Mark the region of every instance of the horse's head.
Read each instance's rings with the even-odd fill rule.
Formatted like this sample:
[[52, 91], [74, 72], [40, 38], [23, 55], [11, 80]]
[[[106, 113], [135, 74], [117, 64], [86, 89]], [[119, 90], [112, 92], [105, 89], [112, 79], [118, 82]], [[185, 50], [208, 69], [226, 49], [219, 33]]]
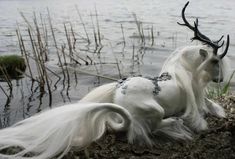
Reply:
[[197, 63], [197, 72], [201, 72], [202, 71], [206, 72], [209, 77], [209, 79], [215, 82], [222, 82], [224, 77], [223, 76], [223, 59], [224, 57], [227, 53], [229, 47], [229, 43], [230, 39], [229, 40], [229, 35], [227, 35], [227, 41], [226, 46], [224, 50], [221, 54], [218, 53], [220, 48], [224, 45], [224, 41], [220, 42], [223, 38], [223, 36], [218, 40], [217, 41], [213, 41], [205, 35], [200, 32], [198, 28], [198, 19], [194, 22], [194, 26], [190, 25], [185, 16], [185, 10], [189, 3], [190, 2], [187, 2], [184, 7], [182, 11], [182, 18], [184, 22], [183, 24], [179, 23], [177, 24], [181, 25], [186, 26], [194, 32], [194, 37], [191, 39], [200, 41], [205, 45], [207, 45], [207, 47], [203, 46], [196, 52], [199, 56], [196, 55], [196, 57], [199, 57], [195, 63]]
[[213, 49], [201, 49], [200, 48], [199, 53], [201, 57], [201, 63], [198, 68], [199, 71], [199, 69], [204, 71], [210, 76], [210, 80], [212, 80], [214, 82], [222, 82], [224, 78], [223, 67], [224, 64], [222, 63], [224, 62], [221, 57], [216, 54], [213, 53]]

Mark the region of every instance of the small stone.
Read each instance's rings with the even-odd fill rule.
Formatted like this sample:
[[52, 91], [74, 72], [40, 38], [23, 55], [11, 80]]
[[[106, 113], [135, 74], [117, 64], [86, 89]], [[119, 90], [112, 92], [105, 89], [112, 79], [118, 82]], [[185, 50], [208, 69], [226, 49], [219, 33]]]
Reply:
[[231, 96], [228, 96], [229, 99], [233, 101], [235, 101], [235, 96], [229, 95]]
[[234, 114], [235, 112], [235, 108], [232, 107], [230, 110], [230, 112]]

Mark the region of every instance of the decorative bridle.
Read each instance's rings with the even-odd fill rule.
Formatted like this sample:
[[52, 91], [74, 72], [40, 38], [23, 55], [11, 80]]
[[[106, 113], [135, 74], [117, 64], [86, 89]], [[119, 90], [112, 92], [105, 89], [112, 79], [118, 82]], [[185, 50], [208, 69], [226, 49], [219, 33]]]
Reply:
[[[185, 5], [183, 9], [182, 10], [182, 18], [184, 22], [185, 23], [182, 23], [176, 22], [180, 25], [185, 26], [194, 31], [194, 37], [190, 39], [192, 40], [196, 40], [200, 41], [204, 44], [206, 44], [211, 47], [213, 48], [213, 52], [217, 57], [217, 55], [218, 49], [222, 47], [224, 44], [224, 39], [223, 42], [220, 44], [219, 44], [221, 40], [222, 40], [224, 36], [220, 36], [222, 37], [218, 40], [217, 41], [213, 41], [205, 35], [200, 32], [198, 28], [198, 19], [197, 17], [195, 23], [194, 21], [194, 26], [190, 25], [188, 21], [186, 20], [185, 13], [186, 7], [188, 6], [189, 2], [189, 0]], [[229, 47], [230, 39], [228, 34], [227, 36], [227, 40], [226, 47], [223, 53], [219, 55], [218, 56], [221, 59], [226, 55]]]

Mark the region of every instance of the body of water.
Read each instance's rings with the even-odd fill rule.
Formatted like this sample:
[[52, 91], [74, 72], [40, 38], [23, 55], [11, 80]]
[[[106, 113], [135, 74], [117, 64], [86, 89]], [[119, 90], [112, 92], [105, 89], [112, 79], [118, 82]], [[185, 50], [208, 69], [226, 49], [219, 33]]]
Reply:
[[[87, 36], [84, 27], [85, 24], [88, 35], [92, 42], [88, 46], [85, 42], [81, 40], [76, 43], [79, 53], [87, 55], [101, 62], [109, 65], [101, 65], [97, 68], [86, 66], [80, 68], [91, 72], [95, 70], [100, 73], [109, 76], [118, 78], [120, 73], [124, 75], [136, 74], [149, 75], [157, 75], [164, 61], [171, 52], [178, 47], [192, 44], [190, 40], [193, 34], [190, 30], [177, 24], [177, 22], [182, 22], [181, 15], [182, 8], [187, 1], [183, 0], [94, 0], [0, 0], [0, 55], [13, 54], [20, 54], [19, 45], [16, 34], [16, 29], [20, 28], [27, 47], [30, 47], [29, 38], [27, 35], [27, 29], [33, 22], [34, 15], [38, 16], [38, 21], [42, 20], [49, 29], [48, 10], [49, 10], [59, 45], [63, 45], [66, 41], [64, 30], [64, 23], [68, 26], [73, 26], [75, 35], [78, 39], [82, 39]], [[195, 1], [191, 1], [186, 11], [186, 16], [192, 24], [195, 18], [199, 18], [200, 30], [212, 39], [218, 39], [223, 35], [230, 34], [231, 40], [228, 55], [232, 62], [235, 60], [235, 1], [233, 0], [199, 0]], [[10, 101], [0, 92], [0, 112], [2, 125], [10, 125], [16, 121], [29, 116], [48, 107], [48, 94], [41, 96], [36, 89], [29, 88], [29, 80], [12, 81], [17, 86], [14, 90], [13, 96]], [[63, 93], [64, 89], [62, 85], [56, 87], [53, 96], [53, 104], [77, 101], [92, 88], [100, 84], [95, 77], [85, 76], [80, 75], [75, 87], [75, 82], [71, 81], [68, 93]], [[47, 65], [54, 70], [58, 69], [55, 53], [52, 48], [49, 55], [49, 61]], [[94, 57], [94, 52], [97, 52], [94, 40], [94, 29], [97, 34], [100, 30], [100, 37], [102, 41], [102, 47]], [[144, 42], [140, 40], [138, 27], [136, 21], [141, 27], [146, 40]], [[7, 89], [6, 83], [1, 82], [2, 87]], [[235, 69], [235, 63], [231, 62], [232, 67], [231, 70]], [[117, 62], [121, 65], [119, 66], [111, 64]], [[78, 10], [82, 18], [83, 24], [79, 16]], [[103, 80], [101, 83], [108, 82]], [[117, 73], [120, 68], [121, 72]], [[25, 20], [22, 15], [27, 19]]]
[[[79, 25], [79, 18], [74, 5], [77, 5], [85, 23], [89, 25], [91, 20], [90, 15], [95, 13], [95, 7], [99, 15], [100, 27], [102, 33], [104, 37], [113, 41], [117, 41], [122, 38], [120, 24], [122, 24], [125, 29], [127, 36], [133, 33], [129, 30], [136, 30], [136, 27], [134, 23], [133, 13], [135, 13], [139, 19], [144, 25], [149, 26], [153, 25], [156, 34], [161, 33], [160, 41], [163, 38], [171, 38], [173, 34], [177, 34], [177, 47], [188, 44], [192, 33], [185, 28], [176, 24], [177, 21], [181, 21], [181, 10], [187, 0], [144, 0], [146, 1], [138, 0], [77, 0], [39, 0], [41, 1], [33, 0], [0, 0], [0, 53], [2, 54], [14, 52], [18, 49], [15, 31], [17, 23], [23, 23], [23, 19], [20, 14], [22, 11], [26, 17], [33, 17], [33, 12], [37, 13], [41, 13], [43, 17], [47, 12], [48, 7], [50, 9], [54, 24], [59, 28], [67, 21], [73, 22], [74, 24]], [[220, 0], [198, 0], [196, 1], [192, 1], [188, 7], [186, 13], [191, 23], [197, 17], [199, 18], [200, 26], [203, 33], [204, 33], [213, 39], [218, 39], [222, 35], [230, 34], [231, 38], [230, 51], [230, 55], [234, 54], [235, 28], [234, 30], [235, 22], [235, 1], [231, 0], [222, 1]], [[169, 48], [172, 45], [168, 43], [166, 44]]]

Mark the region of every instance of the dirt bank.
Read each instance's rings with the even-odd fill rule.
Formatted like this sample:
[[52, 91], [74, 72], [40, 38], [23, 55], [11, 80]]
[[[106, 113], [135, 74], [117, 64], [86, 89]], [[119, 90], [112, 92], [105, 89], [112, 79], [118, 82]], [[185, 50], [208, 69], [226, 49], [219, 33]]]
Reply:
[[[126, 138], [121, 137], [122, 135], [107, 134], [101, 140], [97, 142], [92, 144], [88, 149], [88, 153], [90, 158], [97, 159], [106, 159], [110, 158], [115, 159], [176, 159], [234, 159], [235, 157], [235, 96], [229, 96], [217, 99], [216, 100], [226, 109], [227, 116], [225, 119], [221, 119], [214, 117], [210, 116], [206, 117], [209, 124], [209, 130], [202, 132], [199, 134], [194, 135], [194, 139], [192, 141], [170, 142], [163, 142], [151, 149], [145, 148], [139, 146], [127, 144]], [[64, 159], [71, 159], [86, 158], [85, 151], [78, 152], [74, 150], [64, 157]]]

